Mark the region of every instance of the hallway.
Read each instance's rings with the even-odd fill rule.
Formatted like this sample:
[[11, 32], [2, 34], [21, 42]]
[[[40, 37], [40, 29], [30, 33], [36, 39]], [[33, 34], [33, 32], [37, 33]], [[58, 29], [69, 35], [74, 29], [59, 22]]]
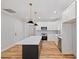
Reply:
[[[75, 59], [75, 57], [74, 56], [70, 54], [71, 55], [62, 54], [58, 49], [56, 45], [53, 41], [43, 41], [42, 44], [42, 46], [40, 54], [40, 59]], [[22, 46], [21, 45], [17, 45], [13, 47], [4, 52], [0, 53], [2, 54], [1, 58], [2, 56], [2, 59], [22, 59]]]

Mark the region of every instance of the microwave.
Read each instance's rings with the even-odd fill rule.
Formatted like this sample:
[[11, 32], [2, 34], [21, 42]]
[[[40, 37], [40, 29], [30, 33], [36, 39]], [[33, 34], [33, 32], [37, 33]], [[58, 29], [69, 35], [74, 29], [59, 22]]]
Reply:
[[47, 30], [47, 27], [41, 27], [41, 30]]

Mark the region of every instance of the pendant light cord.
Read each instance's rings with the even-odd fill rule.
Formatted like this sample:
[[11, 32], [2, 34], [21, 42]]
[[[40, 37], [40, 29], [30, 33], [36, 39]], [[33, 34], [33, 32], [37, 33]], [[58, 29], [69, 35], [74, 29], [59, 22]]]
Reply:
[[30, 21], [32, 21], [32, 4], [31, 0], [29, 4], [30, 6]]

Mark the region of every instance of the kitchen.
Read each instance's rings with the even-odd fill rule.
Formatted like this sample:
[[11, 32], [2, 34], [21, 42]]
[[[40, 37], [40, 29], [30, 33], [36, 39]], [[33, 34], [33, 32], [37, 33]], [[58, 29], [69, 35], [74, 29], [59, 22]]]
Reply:
[[[5, 51], [6, 51], [12, 47], [16, 46], [17, 45], [21, 45], [22, 48], [22, 50], [21, 50], [22, 54], [23, 55], [19, 55], [23, 58], [21, 59], [39, 59], [39, 57], [41, 53], [40, 51], [44, 52], [45, 54], [47, 50], [47, 48], [48, 50], [48, 52], [52, 50], [56, 50], [54, 48], [54, 44], [56, 48], [57, 46], [58, 54], [60, 51], [60, 55], [62, 54], [63, 56], [65, 55], [69, 55], [70, 57], [68, 58], [75, 59], [76, 57], [76, 1], [74, 0], [60, 0], [58, 3], [57, 0], [49, 1], [50, 0], [45, 1], [47, 0], [33, 0], [35, 1], [29, 0], [25, 0], [27, 1], [21, 0], [6, 0], [8, 1], [2, 0], [1, 13], [2, 25], [2, 29], [1, 33], [2, 37], [1, 39], [2, 45], [1, 49], [2, 59], [5, 58], [5, 59], [8, 58], [8, 59], [15, 58], [13, 59], [19, 58], [14, 56], [15, 55], [9, 56], [8, 54], [10, 53], [5, 53]], [[48, 56], [47, 58], [46, 54], [44, 58], [43, 53], [41, 59], [45, 58], [46, 59], [51, 58]], [[10, 50], [13, 52], [10, 52], [16, 54], [13, 51], [14, 50]], [[19, 49], [18, 47], [17, 50], [21, 49], [20, 47]], [[55, 55], [56, 58], [60, 58], [60, 57], [56, 57]], [[46, 48], [46, 50], [42, 50], [44, 49]], [[55, 52], [53, 51], [54, 52], [49, 52], [51, 53]], [[63, 59], [63, 57], [62, 56], [61, 58]], [[15, 52], [17, 53], [19, 51]], [[54, 56], [54, 55], [55, 54], [51, 55]], [[53, 58], [54, 58], [54, 57], [50, 57]], [[50, 48], [50, 46], [50, 44], [51, 46]], [[53, 44], [53, 45], [52, 45], [51, 44]], [[49, 48], [51, 49], [49, 49], [48, 48]], [[73, 56], [70, 56], [71, 55]]]

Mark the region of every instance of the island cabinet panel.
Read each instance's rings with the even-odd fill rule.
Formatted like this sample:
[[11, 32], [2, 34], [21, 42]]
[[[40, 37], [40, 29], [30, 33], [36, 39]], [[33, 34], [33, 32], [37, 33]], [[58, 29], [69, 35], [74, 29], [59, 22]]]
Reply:
[[22, 59], [39, 59], [39, 46], [37, 45], [22, 45]]

